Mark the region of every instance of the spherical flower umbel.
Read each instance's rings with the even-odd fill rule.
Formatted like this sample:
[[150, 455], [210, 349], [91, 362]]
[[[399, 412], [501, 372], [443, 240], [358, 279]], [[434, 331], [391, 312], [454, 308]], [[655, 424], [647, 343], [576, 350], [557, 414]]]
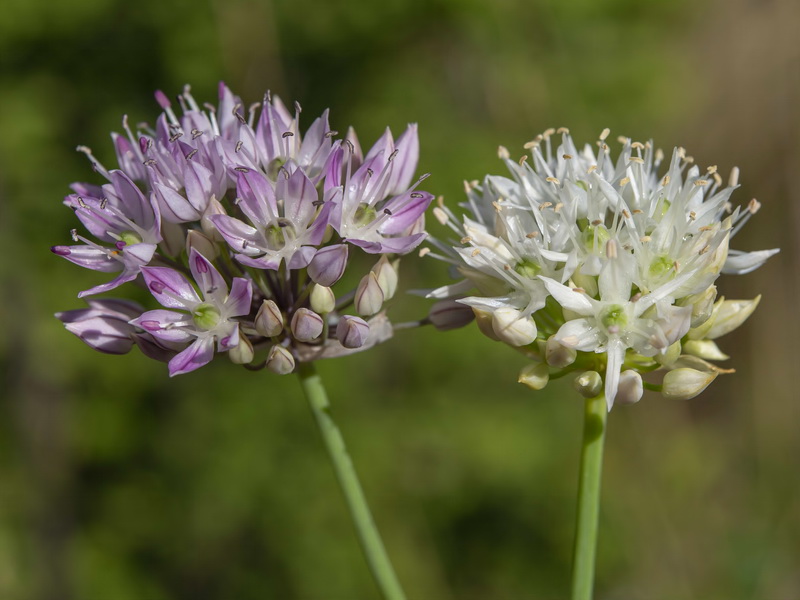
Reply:
[[[388, 130], [364, 156], [352, 128], [342, 140], [329, 126], [327, 110], [302, 134], [299, 103], [291, 113], [279, 98], [269, 95], [246, 111], [243, 104], [223, 83], [219, 85], [219, 106], [198, 105], [187, 86], [173, 104], [160, 90], [155, 97], [162, 110], [153, 127], [142, 125], [135, 133], [123, 117], [124, 135], [111, 134], [118, 164], [108, 170], [87, 147], [79, 147], [107, 183], [74, 183], [64, 203], [74, 211], [87, 233], [71, 230], [75, 245], [55, 245], [51, 251], [78, 265], [116, 276], [79, 294], [91, 296], [133, 281], [145, 285], [161, 308], [150, 309], [122, 300], [89, 300], [90, 308], [62, 312], [57, 315], [73, 333], [93, 348], [108, 353], [123, 354], [137, 344], [148, 356], [169, 362], [170, 375], [186, 373], [209, 363], [219, 351], [228, 353], [233, 362], [252, 368], [266, 367], [279, 374], [292, 372], [298, 363], [364, 350], [392, 336], [393, 329], [383, 310], [397, 285], [397, 257], [414, 249], [425, 239], [424, 214], [433, 196], [416, 188], [426, 175], [412, 183], [419, 153], [416, 125], [410, 125], [396, 141]], [[368, 284], [366, 291], [337, 289], [352, 256], [359, 253], [377, 255], [372, 270], [355, 276]]]
[[[465, 214], [461, 221], [442, 202], [433, 210], [437, 219], [457, 234], [450, 242], [430, 240], [437, 252], [422, 252], [449, 262], [461, 281], [431, 291], [430, 298], [453, 299], [472, 308], [483, 333], [520, 349], [555, 375], [601, 371], [609, 410], [618, 396], [625, 403], [637, 402], [644, 388], [662, 390], [666, 397], [689, 397], [698, 393], [722, 370], [707, 361], [725, 358], [709, 333], [723, 324], [723, 315], [731, 312], [731, 301], [717, 300], [715, 282], [721, 273], [745, 274], [761, 266], [778, 249], [749, 252], [728, 249], [731, 239], [761, 206], [755, 199], [744, 207], [733, 208], [729, 198], [738, 185], [738, 169], [733, 170], [726, 186], [714, 166], [702, 172], [682, 148], [675, 149], [664, 173], [659, 173], [665, 156], [651, 145], [620, 137], [621, 151], [615, 162], [607, 143], [608, 129], [600, 137], [597, 152], [589, 145], [578, 151], [567, 130], [549, 130], [525, 146], [532, 152], [516, 163], [502, 146], [499, 153], [512, 177], [489, 176], [466, 184]], [[661, 383], [642, 382], [641, 374], [679, 371]], [[726, 332], [743, 323], [759, 299], [734, 303], [747, 308]], [[546, 383], [540, 368], [536, 380], [540, 388]], [[701, 373], [689, 378], [682, 369]], [[561, 133], [561, 143], [556, 146], [555, 133]], [[521, 381], [531, 380], [527, 370]]]

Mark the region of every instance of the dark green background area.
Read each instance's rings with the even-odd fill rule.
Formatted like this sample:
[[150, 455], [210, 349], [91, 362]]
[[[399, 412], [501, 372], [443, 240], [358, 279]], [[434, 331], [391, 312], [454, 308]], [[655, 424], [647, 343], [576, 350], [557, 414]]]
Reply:
[[[720, 342], [738, 373], [719, 378], [700, 398], [679, 404], [654, 396], [611, 413], [600, 527], [597, 598], [610, 600], [711, 599], [793, 600], [800, 597], [800, 521], [798, 468], [800, 409], [797, 390], [799, 185], [795, 181], [800, 163], [800, 6], [794, 1], [499, 0], [311, 1], [4, 0], [0, 14], [0, 252], [3, 395], [0, 399], [0, 596], [3, 600], [366, 599], [377, 596], [296, 378], [238, 369], [223, 356], [201, 371], [169, 380], [165, 366], [135, 354], [119, 357], [96, 354], [63, 329], [52, 313], [82, 306], [75, 295], [103, 278], [52, 256], [49, 245], [67, 243], [74, 216], [60, 203], [70, 182], [93, 179], [88, 163], [73, 147], [86, 143], [109, 165], [114, 159], [108, 131], [119, 130], [121, 116], [152, 121], [157, 113], [153, 89], [175, 95], [187, 81], [200, 101], [215, 101], [217, 80], [224, 79], [247, 103], [260, 100], [266, 88], [303, 105], [305, 123], [329, 106], [334, 129], [355, 125], [365, 146], [388, 125], [398, 134], [407, 122], [419, 122], [422, 172], [433, 172], [425, 187], [454, 206], [463, 196], [462, 180], [504, 171], [495, 151], [499, 143], [522, 155], [522, 144], [547, 127], [569, 126], [577, 142], [592, 141], [604, 127], [669, 149], [682, 144], [701, 166], [741, 167], [740, 204], [756, 195], [764, 207], [732, 245], [747, 250], [781, 245], [783, 252], [754, 274], [718, 282], [727, 298], [765, 296], [747, 325]], [[428, 329], [403, 331], [381, 348], [319, 365], [384, 539], [411, 600], [562, 599], [568, 588], [582, 406], [566, 380], [536, 394], [514, 382], [525, 358], [469, 328], [444, 334]], [[410, 256], [402, 265], [404, 289], [437, 286], [446, 277], [443, 264]], [[396, 298], [390, 314], [398, 320], [422, 317], [428, 304], [411, 296]]]

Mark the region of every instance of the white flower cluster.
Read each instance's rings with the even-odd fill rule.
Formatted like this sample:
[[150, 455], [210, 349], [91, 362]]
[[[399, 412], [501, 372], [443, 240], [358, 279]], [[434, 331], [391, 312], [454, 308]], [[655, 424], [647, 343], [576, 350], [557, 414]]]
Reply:
[[[576, 379], [578, 389], [588, 397], [604, 390], [608, 404], [639, 401], [645, 386], [659, 390], [667, 397], [690, 397], [700, 393], [721, 370], [706, 361], [725, 357], [712, 340], [742, 324], [759, 301], [718, 301], [714, 282], [721, 273], [745, 274], [761, 266], [777, 249], [746, 253], [729, 249], [729, 241], [761, 205], [754, 199], [745, 207], [733, 208], [728, 199], [738, 184], [738, 170], [734, 168], [726, 185], [714, 166], [702, 172], [681, 147], [674, 150], [665, 174], [657, 174], [665, 156], [649, 142], [644, 144], [621, 137], [622, 151], [614, 162], [607, 144], [608, 129], [601, 134], [597, 152], [588, 144], [578, 151], [567, 130], [549, 130], [524, 146], [532, 152], [516, 163], [502, 146], [499, 152], [513, 178], [494, 176], [465, 184], [469, 201], [460, 205], [468, 212], [460, 221], [441, 201], [433, 214], [459, 236], [450, 243], [430, 241], [440, 252], [422, 251], [451, 263], [460, 282], [433, 290], [428, 297], [443, 299], [431, 320], [453, 301], [472, 308], [482, 333], [520, 349], [539, 361], [522, 372], [520, 380], [538, 390], [552, 377], [574, 371], [585, 373]], [[669, 371], [660, 384], [644, 383], [640, 374], [659, 369]], [[561, 134], [561, 144], [556, 147], [555, 134]], [[463, 322], [453, 309], [453, 321]], [[596, 372], [605, 372], [604, 383]]]

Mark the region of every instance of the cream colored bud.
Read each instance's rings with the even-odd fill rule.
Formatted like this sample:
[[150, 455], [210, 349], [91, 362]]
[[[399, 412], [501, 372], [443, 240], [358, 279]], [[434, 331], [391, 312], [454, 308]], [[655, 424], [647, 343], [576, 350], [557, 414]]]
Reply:
[[692, 306], [691, 328], [695, 328], [699, 327], [711, 317], [713, 310], [717, 294], [717, 286], [711, 285], [703, 292], [680, 299], [676, 304], [680, 306]]
[[295, 359], [289, 350], [279, 345], [274, 345], [270, 351], [266, 361], [266, 367], [274, 373], [282, 375], [291, 373], [295, 367]]
[[549, 370], [547, 365], [543, 363], [533, 363], [523, 368], [519, 373], [518, 382], [534, 390], [541, 390], [546, 386], [549, 380]]
[[599, 395], [603, 389], [603, 380], [601, 375], [595, 371], [587, 371], [580, 374], [574, 381], [574, 388], [585, 398], [593, 398]]
[[536, 339], [537, 331], [536, 325], [532, 318], [528, 316], [523, 316], [521, 312], [515, 309], [508, 307], [503, 307], [495, 310], [492, 314], [492, 327], [495, 334], [500, 340], [512, 346], [516, 347], [528, 345]]
[[680, 341], [677, 341], [669, 346], [663, 354], [657, 354], [653, 357], [661, 366], [670, 366], [679, 358], [682, 352], [682, 346]]
[[190, 230], [187, 235], [186, 240], [186, 253], [190, 255], [193, 248], [211, 262], [219, 255], [218, 246], [207, 236], [203, 233], [197, 230]]
[[691, 355], [707, 360], [725, 360], [729, 358], [729, 356], [723, 353], [714, 341], [710, 340], [688, 340], [683, 347], [685, 353]]
[[356, 291], [354, 300], [355, 308], [359, 315], [364, 316], [370, 316], [376, 314], [381, 310], [384, 299], [384, 295], [375, 273], [372, 271], [361, 279]]
[[636, 370], [625, 370], [620, 375], [617, 393], [615, 400], [615, 404], [620, 405], [628, 405], [637, 403], [642, 398], [643, 392], [643, 383], [641, 375]]
[[576, 360], [577, 352], [575, 349], [565, 347], [555, 339], [554, 334], [547, 339], [545, 350], [545, 356], [547, 364], [556, 368], [562, 368], [571, 364]]
[[317, 284], [314, 284], [310, 296], [310, 306], [316, 313], [325, 314], [332, 312], [334, 310], [336, 301], [335, 296], [331, 288]]
[[223, 215], [227, 214], [223, 206], [216, 198], [212, 197], [204, 213], [201, 218], [201, 226], [204, 233], [212, 240], [216, 242], [224, 242], [224, 239], [218, 231], [209, 217], [216, 215]]
[[492, 314], [488, 311], [474, 307], [472, 307], [473, 313], [474, 313], [479, 330], [486, 336], [495, 341], [501, 341], [494, 332], [492, 325]]
[[701, 371], [689, 368], [679, 368], [669, 371], [665, 376], [663, 382], [662, 393], [664, 397], [669, 399], [684, 400], [690, 399], [701, 393], [717, 376], [718, 372]]
[[228, 355], [231, 361], [236, 364], [248, 364], [252, 362], [254, 357], [254, 348], [248, 337], [240, 332], [239, 343], [237, 346], [228, 351]]
[[280, 309], [274, 301], [270, 300], [264, 300], [255, 317], [254, 325], [257, 332], [261, 335], [267, 337], [274, 337], [280, 335], [284, 329], [285, 321]]
[[760, 295], [752, 300], [724, 300], [713, 318], [713, 322], [705, 337], [712, 340], [722, 336], [736, 329], [754, 312], [760, 301]]
[[399, 261], [395, 261], [395, 264], [390, 263], [386, 255], [383, 255], [377, 263], [373, 266], [371, 270], [376, 276], [384, 297], [384, 301], [391, 299], [394, 295], [396, 291], [398, 283], [398, 273], [396, 265], [399, 265]]

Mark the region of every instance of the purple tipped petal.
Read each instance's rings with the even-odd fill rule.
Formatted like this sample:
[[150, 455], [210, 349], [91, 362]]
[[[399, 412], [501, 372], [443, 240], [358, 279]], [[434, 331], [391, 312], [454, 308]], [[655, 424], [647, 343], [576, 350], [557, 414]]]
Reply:
[[220, 304], [228, 294], [228, 287], [226, 281], [209, 260], [207, 259], [194, 248], [192, 248], [189, 257], [189, 267], [194, 278], [206, 300], [213, 298], [218, 299]]
[[[102, 301], [96, 301], [95, 308], [73, 310], [57, 313], [56, 317], [63, 322], [67, 330], [74, 334], [85, 343], [94, 349], [104, 353], [113, 354], [124, 354], [130, 351], [133, 345], [134, 328], [128, 322], [131, 317], [140, 314], [140, 310], [133, 315], [127, 314], [120, 314], [113, 306], [113, 301], [109, 301], [112, 307], [108, 311], [104, 310]], [[116, 301], [127, 310], [136, 304]]]
[[138, 276], [138, 269], [126, 269], [115, 278], [109, 282], [98, 285], [79, 293], [77, 297], [82, 298], [86, 296], [98, 294], [106, 292], [116, 288], [123, 284], [133, 280]]
[[261, 247], [263, 242], [259, 233], [256, 229], [235, 218], [225, 215], [212, 215], [209, 218], [220, 234], [235, 252], [250, 255], [256, 255], [262, 253]]
[[391, 200], [386, 206], [384, 210], [388, 210], [391, 216], [382, 223], [379, 229], [380, 233], [386, 235], [395, 235], [400, 234], [412, 226], [428, 207], [435, 197], [431, 194], [426, 192], [409, 192]]
[[280, 256], [268, 255], [256, 258], [240, 254], [235, 255], [236, 260], [244, 265], [260, 269], [278, 270], [281, 264], [281, 260]]
[[234, 278], [233, 280], [230, 294], [225, 304], [229, 312], [229, 316], [242, 316], [248, 314], [250, 311], [252, 299], [252, 281], [242, 278]]
[[405, 191], [410, 184], [417, 166], [419, 155], [419, 143], [416, 124], [410, 124], [406, 130], [397, 140], [395, 147], [396, 154], [393, 159], [394, 167], [387, 188], [387, 193], [391, 195], [399, 194]]
[[128, 175], [121, 171], [117, 170], [111, 172], [111, 182], [119, 198], [123, 212], [130, 219], [145, 229], [151, 229], [154, 223], [155, 218], [149, 201], [130, 178]]
[[51, 251], [55, 254], [61, 256], [78, 265], [90, 269], [105, 272], [112, 272], [120, 270], [122, 266], [121, 262], [109, 256], [108, 252], [101, 249], [85, 245], [65, 246], [52, 246]]
[[275, 195], [272, 185], [264, 175], [253, 169], [246, 172], [237, 172], [237, 194], [241, 199], [239, 206], [252, 223], [265, 227], [270, 223], [277, 220], [278, 212]]
[[386, 253], [405, 254], [417, 247], [427, 237], [426, 233], [414, 234], [416, 235], [394, 238], [383, 238], [380, 242], [376, 242], [352, 239], [347, 240], [350, 243], [360, 247], [366, 252], [370, 254]]
[[127, 138], [116, 133], [112, 133], [112, 139], [120, 168], [132, 179], [143, 181], [146, 179], [146, 172], [141, 159], [137, 153], [135, 148]]
[[212, 335], [204, 338], [199, 338], [187, 348], [174, 357], [169, 363], [169, 371], [170, 377], [181, 374], [187, 373], [197, 369], [207, 364], [213, 359], [214, 353], [214, 341]]
[[308, 274], [315, 283], [328, 287], [332, 286], [340, 279], [344, 272], [347, 263], [348, 253], [348, 248], [346, 244], [339, 244], [326, 247], [318, 250], [308, 266]]
[[188, 319], [187, 315], [169, 310], [159, 309], [145, 312], [135, 319], [131, 320], [130, 324], [144, 330], [155, 338], [164, 342], [175, 343], [184, 343], [190, 341], [193, 337], [186, 328], [179, 326], [186, 324]]
[[214, 192], [214, 176], [211, 170], [196, 161], [189, 161], [184, 171], [185, 191], [187, 201], [196, 212], [200, 214], [204, 213]]
[[178, 308], [185, 309], [201, 302], [200, 298], [194, 288], [186, 277], [177, 271], [164, 267], [143, 267], [141, 271], [148, 288], [159, 303], [168, 308]]
[[307, 227], [314, 215], [316, 209], [314, 203], [318, 198], [316, 188], [301, 169], [296, 169], [288, 179], [279, 175], [277, 186], [277, 198], [284, 200], [284, 214], [296, 227], [301, 228]]
[[291, 269], [301, 269], [307, 267], [315, 255], [316, 248], [312, 246], [302, 246], [295, 251], [288, 260], [288, 267]]
[[376, 142], [368, 152], [364, 158], [364, 162], [368, 162], [373, 158], [381, 154], [387, 159], [394, 149], [394, 143], [390, 128], [387, 127], [383, 134]]

